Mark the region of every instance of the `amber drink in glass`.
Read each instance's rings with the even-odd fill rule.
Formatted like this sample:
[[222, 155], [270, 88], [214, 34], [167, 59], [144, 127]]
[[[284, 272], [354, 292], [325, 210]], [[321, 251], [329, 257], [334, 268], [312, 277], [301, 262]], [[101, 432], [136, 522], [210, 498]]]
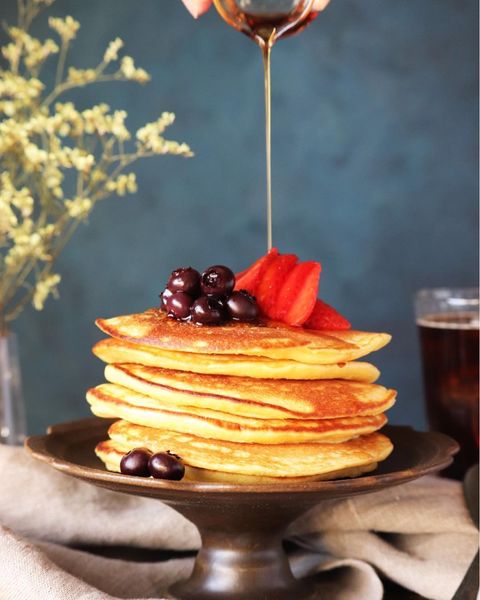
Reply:
[[448, 434], [458, 442], [461, 448], [453, 463], [443, 474], [458, 479], [462, 478], [469, 466], [478, 462], [479, 424], [479, 299], [478, 288], [456, 289], [439, 288], [422, 290], [416, 295], [416, 320], [419, 332], [422, 357], [424, 385], [427, 415], [430, 429]]

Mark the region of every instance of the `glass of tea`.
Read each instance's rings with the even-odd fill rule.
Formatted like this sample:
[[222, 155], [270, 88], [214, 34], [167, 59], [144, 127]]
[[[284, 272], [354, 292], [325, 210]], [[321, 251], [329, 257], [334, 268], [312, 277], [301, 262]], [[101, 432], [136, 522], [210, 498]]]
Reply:
[[439, 288], [421, 290], [416, 294], [415, 305], [416, 321], [419, 333], [422, 357], [424, 386], [427, 415], [430, 429], [442, 432], [454, 438], [460, 445], [460, 450], [453, 463], [443, 474], [460, 480], [468, 468], [479, 461], [479, 288], [455, 289]]

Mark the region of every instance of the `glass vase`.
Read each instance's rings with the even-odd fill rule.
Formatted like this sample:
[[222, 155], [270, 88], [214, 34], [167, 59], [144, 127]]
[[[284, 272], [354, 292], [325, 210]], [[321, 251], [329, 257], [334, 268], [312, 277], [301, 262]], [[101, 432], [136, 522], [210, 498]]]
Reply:
[[15, 334], [11, 332], [0, 333], [0, 443], [10, 445], [22, 445], [26, 435], [26, 424], [21, 382], [20, 364], [19, 360], [17, 338]]

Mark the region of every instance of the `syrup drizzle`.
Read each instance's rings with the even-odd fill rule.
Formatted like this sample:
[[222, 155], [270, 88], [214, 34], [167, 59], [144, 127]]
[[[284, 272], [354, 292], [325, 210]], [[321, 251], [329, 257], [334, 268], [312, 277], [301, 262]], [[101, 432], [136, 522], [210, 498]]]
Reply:
[[312, 21], [316, 18], [318, 11], [312, 11], [313, 0], [299, 0], [296, 4], [292, 1], [292, 11], [287, 14], [255, 14], [246, 12], [239, 7], [243, 4], [240, 0], [214, 0], [215, 5], [221, 17], [230, 25], [254, 40], [259, 46], [262, 52], [264, 71], [265, 113], [266, 167], [267, 247], [267, 251], [271, 250], [273, 244], [272, 223], [272, 197], [271, 138], [271, 50], [274, 43], [281, 37], [290, 35], [301, 31]]
[[272, 183], [271, 160], [271, 50], [276, 33], [276, 29], [274, 28], [268, 40], [263, 44], [262, 51], [264, 70], [265, 109], [265, 129], [266, 151], [266, 183], [267, 205], [267, 251], [271, 250], [273, 244], [272, 225]]

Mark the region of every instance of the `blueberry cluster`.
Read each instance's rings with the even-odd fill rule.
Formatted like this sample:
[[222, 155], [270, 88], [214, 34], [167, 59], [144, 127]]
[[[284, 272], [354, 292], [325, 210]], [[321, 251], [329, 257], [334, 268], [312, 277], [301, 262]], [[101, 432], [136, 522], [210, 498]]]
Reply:
[[189, 321], [202, 325], [219, 325], [230, 320], [250, 322], [257, 320], [259, 316], [259, 309], [255, 299], [246, 290], [234, 291], [235, 283], [235, 275], [228, 267], [220, 265], [208, 267], [202, 274], [191, 267], [183, 267], [173, 271], [161, 296], [161, 307], [170, 317], [183, 321]]
[[180, 457], [168, 451], [166, 452], [152, 453], [148, 448], [135, 448], [123, 456], [120, 463], [120, 470], [122, 474], [143, 477], [153, 477], [158, 479], [177, 480], [181, 480], [185, 473], [185, 467], [181, 461]]

